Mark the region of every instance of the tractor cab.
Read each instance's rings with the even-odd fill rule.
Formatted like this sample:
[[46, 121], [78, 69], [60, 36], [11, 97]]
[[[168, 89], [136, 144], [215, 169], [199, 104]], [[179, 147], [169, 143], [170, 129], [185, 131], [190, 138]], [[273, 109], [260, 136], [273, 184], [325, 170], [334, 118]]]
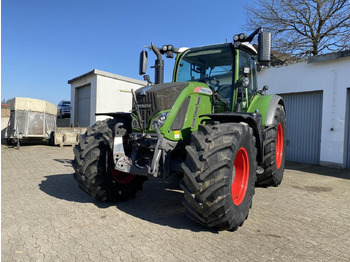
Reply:
[[190, 49], [183, 53], [177, 60], [174, 77], [174, 82], [189, 82], [194, 81], [206, 83], [213, 92], [213, 113], [230, 112], [246, 112], [248, 108], [250, 99], [257, 89], [256, 72], [256, 57], [257, 53], [253, 46], [249, 45], [242, 45], [243, 48], [235, 49], [231, 43], [214, 45]]

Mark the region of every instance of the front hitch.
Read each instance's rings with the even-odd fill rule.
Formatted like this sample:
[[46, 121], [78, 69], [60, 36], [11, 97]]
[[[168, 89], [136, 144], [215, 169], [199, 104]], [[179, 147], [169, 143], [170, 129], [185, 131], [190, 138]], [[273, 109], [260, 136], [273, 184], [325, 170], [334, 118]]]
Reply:
[[136, 175], [148, 176], [148, 172], [147, 168], [143, 168], [137, 167], [133, 164], [133, 162], [132, 158], [130, 158], [125, 154], [123, 142], [123, 138], [126, 134], [126, 130], [122, 127], [123, 123], [119, 123], [115, 125], [113, 145], [113, 157], [114, 169], [125, 173], [128, 173]]
[[153, 155], [152, 162], [150, 165], [140, 166], [135, 164], [137, 156], [137, 148], [133, 146], [133, 152], [129, 158], [125, 153], [123, 141], [123, 137], [125, 137], [127, 131], [122, 127], [123, 123], [118, 123], [115, 127], [114, 134], [115, 134], [113, 142], [113, 157], [114, 169], [122, 172], [136, 175], [147, 176], [152, 176], [157, 177], [159, 169], [159, 164], [163, 151], [161, 147], [163, 141], [163, 137], [157, 129], [157, 135], [158, 137], [156, 146]]

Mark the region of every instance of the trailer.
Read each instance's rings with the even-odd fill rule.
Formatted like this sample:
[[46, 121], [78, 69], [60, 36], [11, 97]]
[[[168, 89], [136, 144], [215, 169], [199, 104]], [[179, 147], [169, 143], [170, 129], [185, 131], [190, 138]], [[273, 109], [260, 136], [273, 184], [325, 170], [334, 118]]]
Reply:
[[43, 100], [29, 98], [17, 97], [8, 101], [11, 110], [10, 117], [5, 135], [8, 144], [17, 144], [18, 148], [20, 141], [29, 140], [46, 140], [50, 144], [54, 144], [54, 133], [56, 125], [57, 111], [56, 105]]

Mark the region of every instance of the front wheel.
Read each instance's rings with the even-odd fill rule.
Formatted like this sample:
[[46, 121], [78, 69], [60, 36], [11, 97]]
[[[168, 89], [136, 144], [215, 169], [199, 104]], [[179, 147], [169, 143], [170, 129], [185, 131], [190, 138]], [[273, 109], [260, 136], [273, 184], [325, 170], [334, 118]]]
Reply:
[[263, 174], [259, 175], [257, 178], [257, 185], [266, 187], [269, 186], [277, 186], [281, 184], [283, 177], [285, 163], [286, 157], [286, 146], [287, 142], [286, 129], [286, 119], [285, 112], [282, 106], [280, 105], [277, 106], [273, 122], [271, 126], [265, 128], [266, 138], [264, 142], [264, 162], [262, 166], [264, 170]]
[[224, 123], [226, 124], [200, 125], [197, 132], [192, 133], [192, 140], [191, 145], [186, 147], [187, 155], [186, 161], [182, 165], [184, 172], [184, 177], [181, 182], [181, 186], [184, 191], [183, 203], [187, 210], [187, 213], [190, 218], [206, 226], [216, 228], [220, 230], [235, 230], [242, 225], [248, 216], [249, 210], [252, 204], [252, 199], [255, 191], [256, 171], [256, 157], [257, 151], [255, 147], [255, 138], [252, 130], [248, 125], [241, 123]]
[[102, 201], [116, 202], [120, 200], [125, 200], [130, 197], [134, 197], [137, 191], [142, 189], [142, 185], [147, 178], [117, 171], [113, 169], [112, 150], [113, 133], [114, 127], [118, 121], [113, 119], [105, 121], [99, 121], [93, 126], [88, 128], [85, 134], [80, 137], [78, 145], [74, 149], [75, 158], [72, 164], [75, 171], [74, 176], [81, 188], [96, 199]]

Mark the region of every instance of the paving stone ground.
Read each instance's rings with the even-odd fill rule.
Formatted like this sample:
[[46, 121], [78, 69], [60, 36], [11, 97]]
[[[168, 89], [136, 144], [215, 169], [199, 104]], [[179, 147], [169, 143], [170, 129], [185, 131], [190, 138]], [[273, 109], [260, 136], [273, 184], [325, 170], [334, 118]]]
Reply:
[[2, 218], [1, 251], [1, 261], [247, 261], [350, 261], [350, 171], [333, 169], [303, 164], [288, 163], [282, 184], [276, 188], [257, 188], [248, 220], [236, 232], [218, 231], [200, 226], [186, 217], [181, 201], [182, 193], [178, 185], [179, 177], [173, 177], [168, 180], [152, 179], [145, 183], [144, 190], [138, 193], [135, 199], [116, 204], [99, 203], [79, 189], [72, 175], [73, 171], [71, 164], [73, 157], [72, 147], [59, 148], [42, 145], [22, 146], [19, 150], [1, 145], [1, 214]]

